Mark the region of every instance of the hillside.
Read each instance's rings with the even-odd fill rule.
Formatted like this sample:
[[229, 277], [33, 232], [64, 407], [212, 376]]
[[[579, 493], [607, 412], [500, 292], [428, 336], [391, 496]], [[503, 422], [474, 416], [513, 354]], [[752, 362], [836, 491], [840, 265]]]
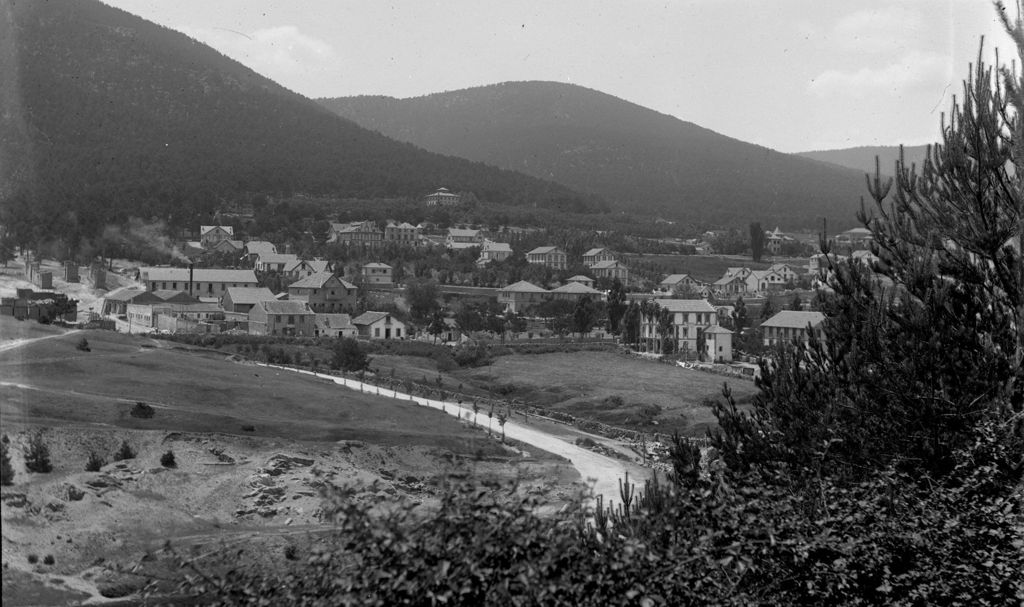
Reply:
[[92, 0], [2, 3], [0, 33], [12, 33], [0, 47], [12, 49], [17, 58], [1, 62], [3, 81], [17, 83], [20, 95], [4, 93], [3, 157], [29, 158], [6, 198], [7, 224], [34, 229], [35, 239], [62, 237], [69, 242], [97, 235], [105, 225], [131, 214], [165, 219], [175, 226], [189, 225], [206, 216], [222, 201], [255, 193], [278, 194], [303, 193], [341, 198], [419, 197], [443, 185], [454, 191], [471, 191], [482, 201], [584, 211], [600, 206], [601, 202], [557, 184], [475, 163], [427, 152], [361, 128], [184, 35]]
[[[829, 163], [856, 170], [863, 173], [873, 174], [876, 166], [875, 161], [877, 156], [880, 162], [880, 167], [883, 174], [892, 174], [895, 163], [899, 156], [899, 146], [863, 146], [851, 148], [804, 152], [795, 155], [802, 157]], [[927, 146], [905, 146], [904, 151], [904, 158], [907, 165], [915, 163], [920, 167], [926, 154]]]
[[552, 180], [605, 198], [615, 209], [655, 213], [695, 223], [741, 224], [752, 220], [794, 228], [818, 225], [822, 216], [828, 216], [833, 226], [852, 225], [863, 187], [862, 175], [746, 143], [594, 90], [554, 82], [513, 82], [407, 99], [380, 97], [356, 97], [319, 100], [325, 107], [368, 128], [439, 153], [455, 155]]

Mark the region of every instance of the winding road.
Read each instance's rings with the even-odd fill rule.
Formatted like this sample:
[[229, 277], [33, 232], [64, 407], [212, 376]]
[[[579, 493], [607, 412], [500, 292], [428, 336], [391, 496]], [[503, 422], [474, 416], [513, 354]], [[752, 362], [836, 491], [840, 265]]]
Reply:
[[[602, 495], [606, 505], [619, 502], [619, 480], [628, 476], [631, 483], [639, 486], [652, 475], [650, 469], [634, 463], [611, 458], [580, 447], [561, 438], [514, 421], [505, 422], [504, 431], [508, 438], [545, 450], [568, 459], [581, 475], [582, 479], [592, 486], [594, 495]], [[311, 371], [258, 363], [263, 366], [300, 373], [331, 381], [343, 387], [385, 397], [411, 401], [419, 405], [434, 408], [461, 419], [469, 419], [481, 426], [486, 426], [490, 421], [486, 413], [474, 413], [472, 409], [452, 402], [435, 400], [411, 395], [348, 378], [311, 372]]]

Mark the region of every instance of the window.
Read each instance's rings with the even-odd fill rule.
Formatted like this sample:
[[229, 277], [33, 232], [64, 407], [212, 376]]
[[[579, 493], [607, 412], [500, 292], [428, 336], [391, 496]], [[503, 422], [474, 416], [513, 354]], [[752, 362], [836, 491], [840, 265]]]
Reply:
[[177, 284], [176, 282], [172, 282], [172, 288], [173, 290], [177, 290]]
[[289, 315], [288, 318], [288, 324], [294, 324], [295, 321], [294, 316], [295, 315]]
[[374, 337], [380, 337], [380, 328], [378, 327], [376, 328], [374, 328]]

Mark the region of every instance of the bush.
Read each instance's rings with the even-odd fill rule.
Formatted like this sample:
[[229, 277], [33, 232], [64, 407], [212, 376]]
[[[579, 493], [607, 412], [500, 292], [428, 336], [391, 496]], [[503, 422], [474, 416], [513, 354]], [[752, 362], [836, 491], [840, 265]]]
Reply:
[[38, 563], [39, 560], [37, 555], [33, 554], [28, 554], [27, 559], [30, 564], [34, 564]]
[[104, 459], [94, 452], [90, 452], [90, 453], [85, 466], [85, 471], [90, 472], [97, 472], [108, 463]]
[[0, 440], [0, 485], [11, 485], [15, 476], [13, 468], [11, 464], [8, 450], [9, 438], [4, 434]]
[[82, 337], [77, 343], [76, 348], [81, 351], [90, 352], [91, 350], [90, 346], [86, 338]]
[[168, 451], [161, 455], [160, 462], [161, 466], [165, 468], [176, 468], [176, 459], [174, 454], [172, 450], [168, 450]]
[[291, 544], [285, 546], [283, 551], [284, 555], [287, 560], [297, 560], [297, 550], [295, 546]]
[[37, 432], [29, 438], [27, 450], [25, 454], [25, 464], [26, 468], [29, 472], [44, 473], [48, 473], [52, 471], [52, 466], [48, 447], [43, 440], [41, 432]]
[[130, 459], [134, 459], [136, 456], [136, 451], [125, 441], [123, 441], [119, 449], [114, 456], [114, 461], [120, 461]]
[[48, 554], [44, 557], [43, 562], [43, 564], [48, 565], [54, 565], [55, 563], [55, 558], [51, 555], [53, 554]]
[[255, 430], [255, 426], [251, 424], [242, 424], [241, 429], [245, 432], [254, 432]]
[[150, 406], [142, 402], [138, 402], [130, 409], [130, 414], [132, 417], [146, 419], [152, 418], [155, 414], [155, 410]]

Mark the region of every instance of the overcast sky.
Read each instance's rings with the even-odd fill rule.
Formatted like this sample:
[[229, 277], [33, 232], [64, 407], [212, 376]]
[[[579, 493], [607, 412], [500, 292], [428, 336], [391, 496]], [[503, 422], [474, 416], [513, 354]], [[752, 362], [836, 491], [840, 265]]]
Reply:
[[104, 0], [108, 3], [192, 36], [292, 90], [313, 98], [373, 94], [407, 97], [508, 81], [551, 80], [589, 87], [737, 138], [788, 152], [869, 145], [920, 144], [937, 139], [940, 113], [946, 110], [977, 54], [981, 34], [989, 51], [997, 44], [1007, 58], [1011, 47], [988, 0], [696, 0], [599, 2], [594, 0], [494, 1], [363, 0], [272, 1], [266, 0]]

